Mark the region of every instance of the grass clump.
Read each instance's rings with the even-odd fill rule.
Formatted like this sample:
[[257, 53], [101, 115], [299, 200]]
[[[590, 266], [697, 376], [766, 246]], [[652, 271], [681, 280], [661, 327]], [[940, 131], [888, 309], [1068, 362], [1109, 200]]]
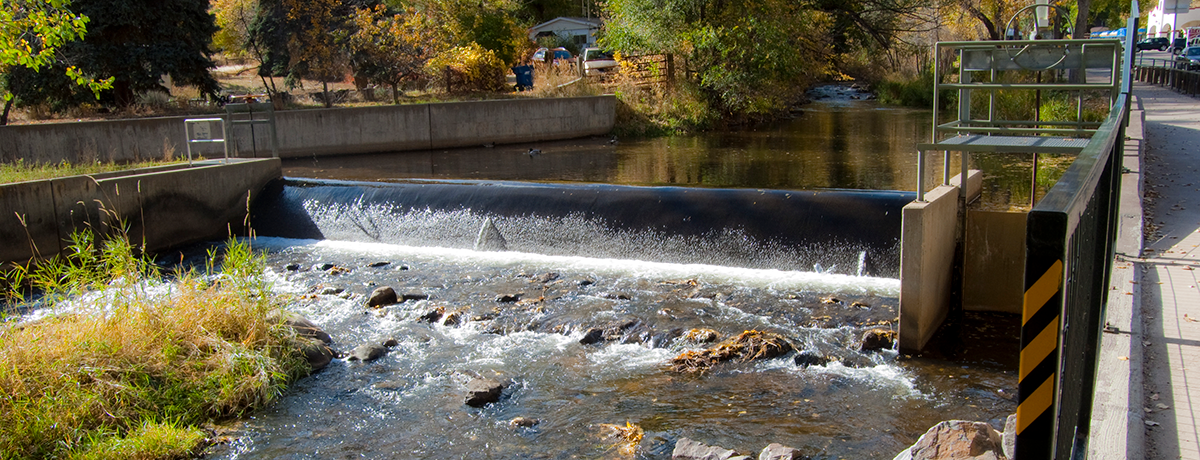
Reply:
[[[35, 301], [53, 313], [36, 321], [0, 323], [0, 458], [176, 458], [197, 452], [207, 435], [197, 427], [208, 421], [239, 415], [272, 402], [284, 389], [287, 382], [309, 371], [294, 331], [270, 319], [280, 313], [282, 300], [270, 292], [260, 276], [265, 263], [244, 243], [229, 241], [221, 257], [213, 250], [206, 274], [182, 273], [166, 283], [148, 260], [133, 256], [133, 248], [121, 238], [102, 242], [80, 233], [66, 255], [32, 268], [19, 267], [4, 273], [13, 304], [22, 305], [21, 287], [45, 294]], [[219, 262], [224, 272], [214, 272]]]
[[18, 182], [47, 179], [77, 175], [95, 174], [178, 163], [181, 161], [167, 160], [138, 162], [134, 163], [88, 162], [71, 164], [65, 160], [57, 163], [26, 163], [22, 158], [13, 163], [0, 163], [0, 184]]

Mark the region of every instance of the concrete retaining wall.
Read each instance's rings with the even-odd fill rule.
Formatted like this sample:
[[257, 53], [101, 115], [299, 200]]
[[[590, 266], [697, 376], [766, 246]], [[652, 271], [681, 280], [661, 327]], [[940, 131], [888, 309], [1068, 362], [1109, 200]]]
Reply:
[[[908, 203], [902, 211], [902, 242], [900, 276], [901, 281], [899, 339], [900, 350], [919, 351], [927, 344], [949, 313], [956, 245], [959, 241], [960, 229], [959, 185], [961, 176], [955, 176], [949, 185], [942, 185], [925, 194], [925, 201]], [[976, 170], [971, 170], [967, 182], [968, 202], [978, 196], [982, 185], [982, 174]]]
[[241, 230], [248, 206], [269, 181], [281, 177], [281, 163], [276, 159], [230, 161], [229, 165], [213, 161], [195, 164], [127, 171], [93, 176], [80, 176], [0, 185], [0, 208], [6, 212], [0, 219], [0, 262], [23, 262], [33, 257], [49, 258], [60, 252], [74, 230], [91, 229], [104, 235], [125, 227], [132, 243], [153, 251], [189, 243], [221, 238]]
[[[276, 111], [280, 158], [284, 158], [475, 146], [491, 143], [514, 143], [575, 138], [608, 133], [614, 127], [616, 103], [614, 95], [572, 98], [501, 100], [434, 104]], [[183, 120], [190, 117], [164, 117], [144, 119], [0, 126], [0, 161], [11, 162], [20, 159], [30, 162], [126, 161], [162, 157], [165, 150], [173, 150], [175, 157], [182, 157], [187, 149]], [[240, 152], [240, 157], [271, 156], [269, 130], [264, 126], [255, 126], [253, 137], [248, 126], [240, 125], [229, 134], [231, 151]], [[195, 144], [193, 150], [210, 158], [222, 156], [220, 144]]]

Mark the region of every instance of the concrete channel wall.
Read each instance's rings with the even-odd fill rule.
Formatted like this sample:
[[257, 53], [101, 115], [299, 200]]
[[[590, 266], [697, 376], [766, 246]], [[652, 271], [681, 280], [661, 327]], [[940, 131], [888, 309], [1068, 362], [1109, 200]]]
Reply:
[[[902, 248], [900, 272], [901, 286], [900, 300], [899, 349], [906, 351], [919, 351], [925, 346], [948, 315], [951, 305], [951, 295], [956, 246], [959, 242], [961, 211], [959, 202], [961, 175], [952, 178], [949, 185], [942, 185], [925, 194], [925, 201], [913, 201], [902, 209]], [[968, 203], [978, 197], [982, 188], [982, 173], [977, 170], [971, 170], [966, 185]]]
[[0, 246], [0, 262], [22, 263], [34, 257], [50, 258], [67, 246], [72, 231], [88, 229], [107, 235], [124, 227], [131, 242], [152, 251], [190, 243], [225, 237], [242, 229], [249, 204], [271, 180], [281, 177], [281, 162], [277, 159], [210, 161], [179, 165], [0, 185]]
[[[286, 158], [477, 146], [490, 143], [516, 143], [575, 138], [608, 133], [615, 124], [616, 99], [612, 96], [542, 99], [519, 99], [411, 105], [276, 111], [280, 158]], [[11, 162], [21, 159], [30, 162], [128, 161], [163, 157], [165, 151], [172, 151], [175, 157], [182, 157], [187, 150], [184, 119], [211, 117], [215, 115], [197, 115], [190, 117], [178, 117], [4, 126], [0, 128], [0, 161]], [[262, 125], [255, 126], [252, 137], [249, 126], [240, 125], [229, 134], [231, 150], [243, 157], [267, 157], [271, 155], [269, 131]], [[222, 155], [220, 144], [196, 144], [193, 150], [210, 158]]]

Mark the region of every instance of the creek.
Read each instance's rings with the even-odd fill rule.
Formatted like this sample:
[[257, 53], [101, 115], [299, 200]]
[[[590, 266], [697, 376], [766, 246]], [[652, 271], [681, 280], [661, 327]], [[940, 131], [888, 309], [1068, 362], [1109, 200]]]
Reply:
[[[880, 107], [839, 86], [789, 120], [751, 130], [639, 141], [606, 138], [431, 152], [381, 154], [286, 161], [286, 180], [267, 192], [251, 214], [257, 233], [251, 244], [268, 255], [268, 277], [276, 290], [295, 296], [292, 308], [329, 331], [339, 352], [395, 338], [386, 355], [369, 363], [336, 358], [327, 368], [297, 382], [279, 402], [225, 428], [207, 458], [669, 458], [675, 441], [684, 437], [754, 455], [772, 441], [796, 448], [811, 458], [889, 459], [942, 419], [986, 420], [998, 428], [1016, 408], [1015, 324], [1008, 317], [968, 316], [923, 355], [905, 356], [891, 350], [859, 351], [860, 336], [870, 328], [897, 328], [899, 211], [916, 185], [914, 144], [928, 133], [929, 112]], [[800, 366], [793, 352], [774, 359], [724, 363], [698, 374], [671, 371], [672, 357], [711, 346], [686, 333], [708, 328], [726, 339], [751, 329], [781, 334], [797, 349], [832, 358], [826, 365]], [[468, 381], [481, 377], [509, 382], [499, 401], [477, 409], [463, 403]], [[383, 285], [413, 299], [381, 308], [366, 308], [366, 296]], [[638, 425], [646, 435], [632, 446], [610, 426]], [[505, 250], [475, 250], [498, 236]], [[583, 340], [593, 327], [606, 332], [600, 341]], [[509, 423], [519, 417], [537, 421], [529, 427]]]

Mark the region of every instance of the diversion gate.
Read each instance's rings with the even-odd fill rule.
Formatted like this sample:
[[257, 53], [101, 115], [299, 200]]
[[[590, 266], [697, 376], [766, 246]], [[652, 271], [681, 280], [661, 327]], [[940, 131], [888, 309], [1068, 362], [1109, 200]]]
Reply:
[[[1105, 317], [1109, 279], [1114, 253], [1125, 129], [1129, 111], [1133, 35], [1121, 42], [1114, 40], [1042, 40], [938, 43], [936, 50], [951, 49], [958, 53], [958, 82], [935, 82], [935, 96], [943, 89], [959, 91], [958, 120], [941, 123], [935, 110], [932, 142], [918, 145], [918, 203], [925, 203], [925, 151], [944, 151], [942, 187], [949, 187], [951, 152], [958, 151], [965, 185], [971, 152], [1032, 155], [1036, 172], [1037, 153], [1074, 153], [1078, 155], [1066, 172], [1026, 216], [1025, 250], [1015, 458], [1026, 460], [1082, 458], [1086, 456], [1101, 336]], [[1045, 121], [1039, 114], [1032, 120], [1004, 120], [996, 114], [997, 93], [1019, 91], [1042, 91], [1077, 92], [1079, 104], [1074, 121]], [[1110, 111], [1102, 123], [1083, 120], [1083, 92], [1094, 91], [1109, 95]], [[902, 254], [901, 330], [900, 346], [922, 347], [924, 338], [905, 338], [905, 321], [910, 318], [936, 318], [938, 314], [905, 314], [904, 262], [909, 257]], [[1036, 75], [1037, 83], [1012, 82], [999, 75], [1006, 70]], [[962, 185], [959, 192], [959, 229], [964, 228], [969, 186]], [[1043, 71], [1058, 79], [1072, 71], [1081, 81], [1041, 83]], [[1101, 71], [1107, 67], [1107, 81], [1089, 85], [1088, 69]], [[983, 93], [987, 103], [972, 104], [971, 91]], [[1133, 2], [1130, 28], [1137, 23], [1137, 1]], [[931, 308], [918, 303], [916, 309]]]

